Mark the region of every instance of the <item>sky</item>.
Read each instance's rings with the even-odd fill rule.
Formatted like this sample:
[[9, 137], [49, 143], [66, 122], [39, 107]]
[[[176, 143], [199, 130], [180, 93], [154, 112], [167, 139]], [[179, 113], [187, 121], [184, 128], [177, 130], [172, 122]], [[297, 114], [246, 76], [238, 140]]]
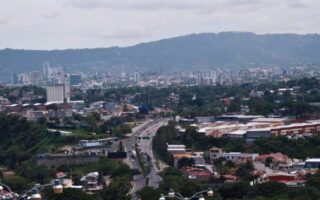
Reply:
[[238, 31], [253, 32], [260, 34], [271, 33], [296, 33], [300, 34], [315, 33], [320, 33], [320, 0], [314, 0], [0, 0], [0, 49], [8, 48], [23, 49], [56, 49], [79, 48], [91, 48], [117, 46], [128, 46], [145, 42], [194, 33], [211, 32]]

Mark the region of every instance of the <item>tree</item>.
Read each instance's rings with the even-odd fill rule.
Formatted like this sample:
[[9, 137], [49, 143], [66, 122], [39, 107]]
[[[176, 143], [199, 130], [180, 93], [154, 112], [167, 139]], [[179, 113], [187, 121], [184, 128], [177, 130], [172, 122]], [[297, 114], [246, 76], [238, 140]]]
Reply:
[[266, 158], [265, 162], [265, 166], [270, 167], [270, 166], [273, 161], [272, 157], [267, 157], [269, 158]]
[[287, 187], [285, 184], [276, 182], [267, 182], [265, 183], [259, 184], [254, 186], [253, 190], [253, 194], [256, 196], [270, 197], [281, 193], [285, 193], [287, 189]]
[[113, 178], [113, 179], [110, 184], [107, 188], [103, 195], [103, 199], [106, 200], [129, 200], [131, 199], [129, 195], [128, 194], [130, 190], [131, 186], [129, 177], [125, 176], [121, 176], [123, 177], [119, 177]]
[[120, 141], [119, 144], [118, 152], [124, 152], [124, 149], [122, 141]]
[[90, 115], [86, 117], [86, 119], [87, 131], [94, 132], [100, 132], [100, 130], [97, 124], [97, 121], [95, 116], [94, 115]]
[[315, 188], [320, 188], [320, 174], [318, 171], [317, 173], [313, 175], [309, 175], [307, 178], [307, 180], [306, 185], [308, 186], [317, 187]]
[[4, 183], [7, 185], [9, 185], [12, 190], [18, 192], [20, 192], [26, 189], [27, 189], [28, 185], [28, 184], [30, 180], [27, 179], [18, 175], [13, 175], [15, 176], [11, 176], [4, 179]]
[[146, 187], [142, 188], [139, 192], [138, 190], [137, 195], [141, 200], [158, 200], [162, 193], [165, 193], [163, 192], [159, 189], [155, 189], [151, 187]]
[[254, 167], [252, 163], [251, 162], [247, 162], [244, 164], [239, 165], [236, 171], [236, 175], [242, 179], [243, 180], [250, 181], [252, 178], [251, 173], [253, 169], [254, 171]]
[[239, 183], [229, 184], [224, 184], [222, 188], [219, 191], [219, 192], [224, 199], [236, 199], [236, 198], [240, 199], [247, 195], [251, 188], [248, 182], [237, 182]]
[[195, 160], [193, 158], [181, 157], [183, 158], [179, 159], [178, 164], [178, 168], [180, 169], [184, 167], [191, 167], [195, 164]]

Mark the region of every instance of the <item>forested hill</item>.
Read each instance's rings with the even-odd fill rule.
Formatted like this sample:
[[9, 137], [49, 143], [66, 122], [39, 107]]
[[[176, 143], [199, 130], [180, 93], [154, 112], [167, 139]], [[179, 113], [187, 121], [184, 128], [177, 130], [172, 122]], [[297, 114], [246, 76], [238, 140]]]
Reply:
[[195, 34], [152, 42], [139, 44], [134, 46], [121, 48], [117, 47], [108, 48], [42, 51], [5, 49], [0, 51], [0, 73], [8, 72], [40, 69], [41, 64], [47, 61], [53, 64], [58, 64], [66, 66], [73, 70], [114, 70], [122, 67], [133, 70], [148, 71], [170, 71], [193, 70], [217, 67], [245, 67], [250, 66], [254, 63], [257, 65], [287, 65], [303, 63], [304, 64], [320, 64], [320, 35], [316, 34], [308, 35], [284, 34], [275, 34], [259, 35], [251, 33], [228, 32], [224, 33], [211, 33]]

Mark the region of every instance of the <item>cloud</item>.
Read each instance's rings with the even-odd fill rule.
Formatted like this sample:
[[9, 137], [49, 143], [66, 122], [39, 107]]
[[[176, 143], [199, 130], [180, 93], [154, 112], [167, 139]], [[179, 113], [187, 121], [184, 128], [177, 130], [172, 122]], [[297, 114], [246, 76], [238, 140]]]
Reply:
[[128, 39], [139, 39], [149, 37], [153, 35], [150, 32], [144, 31], [140, 29], [136, 29], [120, 28], [121, 29], [112, 30], [111, 32], [99, 34], [100, 37], [110, 39], [115, 39], [119, 40]]
[[[0, 34], [1, 42], [0, 47], [44, 49], [61, 48], [75, 48], [118, 45], [125, 46], [147, 41], [194, 33], [208, 32], [239, 31], [262, 33], [282, 33], [286, 32], [299, 33], [320, 33], [320, 17], [318, 13], [320, 9], [320, 0], [314, 0], [53, 0], [30, 0], [26, 1], [16, 0], [6, 0], [0, 8]], [[35, 27], [40, 29], [34, 32]]]
[[114, 1], [106, 0], [66, 0], [64, 5], [80, 8], [86, 8], [90, 9], [95, 8], [105, 8], [120, 9], [153, 10], [162, 10], [166, 9], [173, 10], [201, 10], [214, 9], [226, 7], [242, 6], [249, 5], [259, 4], [265, 0], [216, 0], [212, 1], [202, 0], [118, 0]]
[[61, 16], [60, 13], [56, 12], [51, 12], [53, 13], [48, 13], [40, 15], [44, 18], [49, 19], [55, 19]]

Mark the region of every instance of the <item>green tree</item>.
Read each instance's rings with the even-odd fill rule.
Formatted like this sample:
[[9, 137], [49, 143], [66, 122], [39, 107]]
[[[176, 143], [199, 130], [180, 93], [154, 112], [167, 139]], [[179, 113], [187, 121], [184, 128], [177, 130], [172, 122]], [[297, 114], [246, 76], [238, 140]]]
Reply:
[[191, 167], [195, 164], [195, 160], [193, 158], [181, 157], [183, 158], [179, 159], [178, 164], [178, 168], [180, 169], [184, 167]]
[[74, 189], [66, 188], [64, 189], [62, 194], [54, 194], [51, 188], [48, 188], [44, 190], [44, 197], [45, 195], [46, 199], [55, 200], [98, 200], [98, 198], [96, 198], [92, 195], [90, 195], [83, 191], [78, 189]]
[[103, 199], [106, 200], [130, 200], [130, 195], [127, 194], [129, 193], [131, 186], [129, 177], [125, 176], [121, 176], [123, 177], [118, 177], [114, 178], [103, 194]]
[[252, 176], [251, 173], [254, 169], [254, 167], [252, 163], [251, 162], [247, 162], [244, 164], [239, 165], [236, 171], [236, 175], [242, 179], [243, 180], [248, 181], [252, 180]]
[[165, 193], [165, 192], [162, 192], [160, 189], [155, 189], [151, 187], [144, 187], [144, 188], [137, 192], [137, 196], [142, 200], [159, 200], [159, 196], [160, 197], [162, 193]]

